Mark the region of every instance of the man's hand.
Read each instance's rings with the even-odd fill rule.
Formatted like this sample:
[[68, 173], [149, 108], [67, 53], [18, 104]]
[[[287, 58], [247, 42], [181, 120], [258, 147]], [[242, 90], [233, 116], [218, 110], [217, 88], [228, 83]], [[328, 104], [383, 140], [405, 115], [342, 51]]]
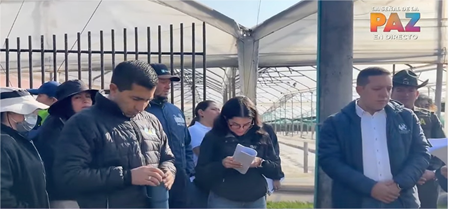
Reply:
[[396, 200], [399, 196], [400, 194], [400, 190], [396, 184], [391, 179], [390, 181], [382, 182], [378, 182], [373, 188], [371, 192], [371, 196], [376, 199], [382, 202], [387, 204], [392, 202]]
[[444, 176], [446, 178], [448, 178], [448, 169], [446, 165], [442, 167], [441, 167], [440, 171], [443, 177]]
[[417, 183], [418, 185], [422, 185], [426, 183], [426, 182], [428, 180], [423, 177], [421, 177]]
[[164, 173], [159, 169], [154, 167], [148, 166], [140, 166], [142, 167], [135, 168], [131, 170], [131, 176], [132, 184], [135, 185], [142, 185], [157, 186], [163, 181]]
[[168, 171], [164, 171], [165, 175], [164, 173], [163, 182], [164, 184], [167, 189], [170, 190], [174, 182], [175, 178], [175, 177], [172, 172], [167, 170]]
[[262, 162], [262, 159], [259, 157], [255, 157], [255, 158], [250, 166], [252, 168], [260, 167]]
[[224, 158], [222, 161], [223, 166], [226, 168], [240, 168], [242, 167], [241, 163], [234, 161], [232, 156], [227, 156], [229, 157]]
[[426, 183], [427, 181], [435, 179], [435, 174], [434, 172], [429, 170], [425, 170], [425, 171], [422, 176], [418, 182], [418, 185], [422, 185]]
[[273, 180], [273, 185], [274, 191], [276, 191], [280, 189], [281, 185], [281, 184], [280, 180]]

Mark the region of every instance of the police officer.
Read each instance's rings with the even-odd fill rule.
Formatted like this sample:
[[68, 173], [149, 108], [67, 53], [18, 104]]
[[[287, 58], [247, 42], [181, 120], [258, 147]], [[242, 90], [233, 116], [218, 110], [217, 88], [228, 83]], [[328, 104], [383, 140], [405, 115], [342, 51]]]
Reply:
[[[435, 114], [427, 109], [421, 108], [414, 106], [415, 101], [418, 97], [419, 94], [418, 89], [427, 85], [428, 80], [418, 85], [418, 76], [410, 70], [401, 70], [393, 76], [393, 86], [392, 99], [396, 100], [404, 104], [408, 108], [413, 110], [418, 117], [426, 138], [446, 138], [441, 122]], [[418, 183], [417, 181], [419, 197], [421, 204], [421, 208], [437, 208], [437, 204], [439, 193], [438, 183], [435, 180], [435, 171], [445, 164], [439, 159], [434, 156], [433, 155], [429, 166], [423, 175]]]

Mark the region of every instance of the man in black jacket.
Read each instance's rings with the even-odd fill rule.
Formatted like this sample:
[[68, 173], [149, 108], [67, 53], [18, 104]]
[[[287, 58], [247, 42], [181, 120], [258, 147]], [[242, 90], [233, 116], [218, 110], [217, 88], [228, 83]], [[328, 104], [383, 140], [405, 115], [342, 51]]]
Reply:
[[333, 208], [419, 208], [420, 206], [416, 189], [416, 184], [429, 164], [430, 155], [427, 150], [429, 146], [417, 117], [410, 109], [405, 108], [402, 104], [389, 100], [392, 87], [391, 73], [382, 68], [374, 67], [362, 70], [357, 77], [357, 92], [361, 97], [343, 108], [341, 112], [331, 116], [324, 121], [320, 130], [318, 160], [320, 166], [332, 180], [332, 198]]
[[95, 105], [71, 117], [65, 124], [56, 147], [54, 168], [54, 175], [57, 186], [78, 197], [77, 201], [81, 208], [150, 208], [150, 201], [147, 197], [143, 186], [156, 186], [163, 184], [168, 190], [172, 186], [176, 170], [173, 163], [174, 157], [167, 142], [167, 138], [160, 123], [155, 116], [144, 111], [152, 99], [157, 83], [157, 75], [148, 63], [137, 61], [126, 61], [117, 65], [113, 72], [110, 87], [110, 94], [108, 98], [99, 93], [95, 97]]

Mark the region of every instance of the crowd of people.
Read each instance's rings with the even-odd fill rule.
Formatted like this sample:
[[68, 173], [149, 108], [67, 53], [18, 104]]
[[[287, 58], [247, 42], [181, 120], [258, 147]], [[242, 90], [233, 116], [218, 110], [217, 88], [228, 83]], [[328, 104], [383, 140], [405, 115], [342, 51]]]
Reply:
[[[280, 188], [280, 181], [284, 176], [281, 167], [278, 144], [275, 132], [269, 125], [263, 124], [254, 103], [246, 97], [240, 96], [230, 99], [220, 108], [216, 102], [207, 100], [199, 103], [194, 111], [195, 117], [190, 126], [186, 125], [184, 113], [167, 99], [172, 82], [181, 81], [179, 77], [172, 75], [165, 65], [134, 60], [119, 63], [113, 71], [108, 95], [88, 87], [80, 80], [69, 80], [63, 83], [47, 82], [38, 89], [1, 88], [1, 208], [266, 208], [267, 178], [272, 179], [274, 189]], [[237, 171], [243, 165], [232, 157], [237, 144], [256, 149], [257, 155], [246, 173], [242, 174]]]
[[[280, 189], [280, 180], [284, 177], [279, 156], [279, 145], [273, 128], [263, 122], [254, 103], [246, 97], [238, 96], [230, 99], [221, 107], [214, 101], [206, 100], [197, 104], [192, 122], [187, 126], [184, 114], [178, 107], [166, 100], [173, 82], [179, 82], [180, 78], [171, 74], [165, 65], [134, 60], [119, 63], [113, 71], [108, 94], [89, 88], [80, 80], [69, 80], [63, 83], [47, 82], [38, 89], [25, 89], [2, 87], [0, 92], [1, 112], [1, 208], [265, 208], [269, 181], [275, 189]], [[356, 91], [360, 96], [337, 113], [326, 119], [320, 128], [318, 162], [324, 171], [333, 179], [332, 192], [333, 208], [436, 208], [440, 187], [447, 191], [447, 167], [442, 160], [430, 154], [428, 149], [431, 145], [427, 138], [446, 138], [441, 122], [423, 99], [418, 103], [419, 91], [427, 82], [419, 84], [416, 74], [409, 70], [400, 71], [393, 76], [385, 69], [373, 67], [362, 70], [358, 75]], [[257, 153], [247, 172], [243, 174], [237, 171], [244, 165], [232, 157], [238, 144], [254, 149]]]

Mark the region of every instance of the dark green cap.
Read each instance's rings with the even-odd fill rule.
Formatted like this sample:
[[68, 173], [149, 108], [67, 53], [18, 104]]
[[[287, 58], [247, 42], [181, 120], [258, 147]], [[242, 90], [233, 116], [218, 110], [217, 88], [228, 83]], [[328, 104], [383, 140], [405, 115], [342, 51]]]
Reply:
[[423, 87], [427, 85], [429, 81], [428, 79], [420, 84], [418, 84], [419, 79], [418, 78], [417, 74], [412, 71], [408, 69], [406, 70], [402, 70], [393, 75], [393, 86], [410, 86], [414, 87], [419, 88]]

